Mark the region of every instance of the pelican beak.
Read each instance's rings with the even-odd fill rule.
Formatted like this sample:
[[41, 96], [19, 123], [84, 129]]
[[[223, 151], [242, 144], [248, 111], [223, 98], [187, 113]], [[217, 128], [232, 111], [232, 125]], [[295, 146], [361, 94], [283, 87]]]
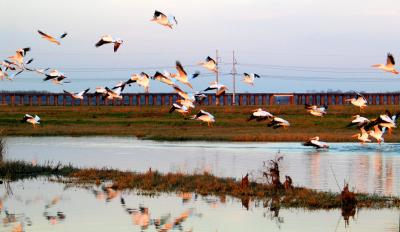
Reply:
[[358, 137], [358, 134], [355, 134], [350, 137], [354, 138]]

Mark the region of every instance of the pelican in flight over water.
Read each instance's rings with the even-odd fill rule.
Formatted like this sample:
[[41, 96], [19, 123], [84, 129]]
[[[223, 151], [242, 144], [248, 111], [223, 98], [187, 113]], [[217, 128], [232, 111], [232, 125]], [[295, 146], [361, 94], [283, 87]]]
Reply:
[[386, 129], [384, 126], [383, 128], [377, 125], [375, 125], [373, 130], [368, 131], [368, 134], [372, 137], [377, 140], [378, 144], [380, 144], [385, 141], [384, 140], [383, 135], [385, 134], [386, 130]]
[[243, 82], [250, 85], [254, 85], [254, 82], [255, 78], [259, 78], [261, 77], [257, 74], [253, 73], [247, 74], [249, 73], [244, 73]]
[[355, 106], [359, 107], [360, 109], [360, 111], [365, 108], [367, 107], [367, 101], [363, 95], [359, 93], [356, 93], [355, 97], [348, 99], [344, 100], [347, 102], [349, 102]]
[[316, 116], [323, 117], [327, 112], [328, 106], [326, 105], [318, 107], [317, 105], [313, 105], [305, 104], [305, 109], [307, 109], [307, 110], [311, 115]]
[[255, 110], [254, 110], [247, 120], [248, 121], [252, 121], [250, 120], [256, 119], [256, 121], [262, 121], [264, 120], [273, 118], [273, 115], [270, 113], [262, 109], [263, 108], [259, 108]]
[[317, 149], [325, 148], [329, 148], [329, 145], [325, 142], [320, 141], [318, 136], [311, 138], [305, 142], [304, 141], [303, 146], [311, 146], [316, 148]]
[[114, 45], [114, 52], [116, 52], [123, 42], [123, 40], [119, 39], [120, 38], [115, 39], [109, 35], [104, 35], [95, 45], [95, 47], [99, 47], [105, 44], [113, 43]]
[[396, 75], [400, 73], [394, 68], [395, 62], [393, 55], [390, 53], [387, 54], [387, 59], [386, 64], [376, 64], [371, 66], [374, 67], [378, 69], [383, 70], [383, 71], [392, 73]]
[[207, 122], [208, 126], [211, 127], [211, 124], [215, 122], [215, 119], [213, 115], [208, 112], [204, 111], [205, 110], [200, 110], [196, 115], [192, 116], [191, 120], [192, 119], [197, 120], [205, 122]]
[[35, 117], [32, 116], [28, 114], [25, 114], [22, 120], [22, 122], [26, 122], [31, 123], [35, 128], [37, 124], [40, 124], [40, 120], [41, 120], [39, 116], [35, 115]]
[[175, 17], [176, 16], [171, 15], [167, 16], [163, 13], [159, 11], [156, 10], [154, 13], [153, 18], [150, 20], [159, 24], [171, 28], [169, 29], [173, 29], [173, 26], [177, 25], [178, 23]]
[[356, 125], [359, 128], [361, 128], [365, 126], [369, 123], [370, 123], [370, 120], [366, 118], [359, 115], [357, 115], [353, 116], [354, 119], [352, 120], [350, 124], [349, 124], [345, 127], [351, 127]]
[[357, 138], [360, 142], [361, 144], [365, 144], [367, 142], [371, 142], [370, 138], [369, 140], [369, 135], [365, 129], [366, 128], [362, 127], [360, 129], [360, 133], [358, 133], [352, 136], [353, 138]]

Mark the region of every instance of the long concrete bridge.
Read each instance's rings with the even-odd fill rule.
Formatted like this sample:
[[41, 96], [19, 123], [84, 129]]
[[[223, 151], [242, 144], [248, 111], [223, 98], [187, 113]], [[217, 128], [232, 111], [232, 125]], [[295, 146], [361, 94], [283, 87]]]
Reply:
[[[87, 94], [83, 100], [73, 100], [69, 95], [62, 93], [50, 93], [4, 92], [0, 94], [0, 104], [13, 106], [20, 105], [55, 106], [71, 106], [75, 105], [84, 106], [139, 106], [156, 105], [161, 106], [170, 105], [175, 101], [180, 98], [178, 94], [174, 93], [128, 93], [122, 94], [122, 100], [103, 100], [100, 96], [96, 96], [92, 94]], [[237, 93], [233, 102], [233, 94], [227, 94], [219, 97], [219, 105], [274, 105], [281, 104], [302, 105], [306, 103], [311, 104], [326, 105], [341, 105], [350, 104], [344, 100], [354, 97], [354, 93]], [[399, 105], [400, 92], [396, 93], [362, 93], [365, 97], [370, 105]], [[215, 94], [207, 94], [207, 98], [204, 102], [205, 105], [216, 105], [216, 98]]]

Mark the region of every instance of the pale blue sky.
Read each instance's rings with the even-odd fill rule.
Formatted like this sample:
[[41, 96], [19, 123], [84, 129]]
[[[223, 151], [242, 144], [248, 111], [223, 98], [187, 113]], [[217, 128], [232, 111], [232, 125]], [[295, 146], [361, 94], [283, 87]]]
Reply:
[[[133, 73], [143, 71], [153, 74], [156, 70], [145, 68], [173, 66], [176, 60], [180, 60], [184, 65], [194, 65], [209, 55], [215, 57], [215, 50], [219, 48], [222, 63], [231, 63], [231, 50], [237, 51], [238, 72], [256, 72], [263, 76], [253, 87], [243, 84], [238, 76], [237, 92], [292, 92], [335, 89], [366, 91], [397, 91], [400, 81], [400, 77], [376, 71], [370, 68], [371, 64], [385, 62], [386, 53], [391, 51], [400, 62], [399, 42], [400, 32], [396, 27], [400, 19], [400, 2], [392, 0], [372, 1], [341, 0], [335, 1], [317, 0], [237, 0], [231, 1], [157, 0], [137, 1], [127, 0], [69, 1], [41, 0], [32, 1], [22, 0], [1, 0], [3, 22], [0, 25], [0, 57], [5, 58], [13, 54], [17, 48], [29, 46], [33, 47], [30, 56], [36, 58], [32, 66], [56, 68], [65, 73], [72, 82], [63, 86], [55, 86], [48, 82], [43, 83], [38, 75], [31, 73], [25, 73], [12, 82], [1, 82], [1, 90], [38, 90], [61, 91], [65, 89], [76, 91], [88, 87], [94, 88], [100, 85], [112, 85], [119, 80], [125, 80]], [[175, 15], [179, 23], [173, 31], [149, 21], [155, 9]], [[125, 42], [117, 53], [113, 53], [110, 45], [95, 49], [94, 45], [101, 36], [107, 34], [122, 38]], [[58, 46], [41, 39], [37, 32], [37, 28], [53, 35], [60, 35], [66, 30], [70, 35]], [[195, 89], [203, 89], [214, 79], [209, 76], [203, 76], [193, 82]], [[169, 87], [152, 81], [150, 92], [172, 92]], [[221, 82], [231, 87], [231, 77], [226, 75], [221, 77]], [[221, 73], [228, 73], [232, 70], [229, 64], [221, 65]], [[132, 86], [126, 90], [132, 92], [143, 91], [140, 87]], [[188, 71], [198, 70], [208, 73], [200, 67], [187, 67]]]

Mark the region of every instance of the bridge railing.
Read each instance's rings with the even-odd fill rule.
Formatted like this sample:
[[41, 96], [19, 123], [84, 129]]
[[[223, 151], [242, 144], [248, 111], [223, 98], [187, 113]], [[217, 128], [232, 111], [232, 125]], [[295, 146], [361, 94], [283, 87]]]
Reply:
[[[180, 98], [178, 94], [174, 93], [128, 93], [122, 94], [122, 100], [105, 100], [98, 96], [91, 94], [86, 94], [83, 100], [77, 100], [66, 94], [60, 93], [13, 93], [0, 93], [0, 105], [27, 105], [50, 106], [72, 106], [76, 105], [87, 106], [145, 106], [149, 105], [168, 106]], [[219, 97], [219, 105], [233, 105], [233, 101], [237, 105], [275, 105], [280, 104], [301, 105], [305, 104], [330, 105], [342, 105], [351, 104], [345, 100], [354, 96], [354, 93], [238, 93], [235, 97], [235, 102], [232, 94], [226, 94]], [[399, 105], [400, 92], [398, 93], [362, 93], [365, 97], [370, 105]], [[203, 104], [208, 105], [215, 105], [216, 99], [215, 94], [206, 94], [207, 96]]]

